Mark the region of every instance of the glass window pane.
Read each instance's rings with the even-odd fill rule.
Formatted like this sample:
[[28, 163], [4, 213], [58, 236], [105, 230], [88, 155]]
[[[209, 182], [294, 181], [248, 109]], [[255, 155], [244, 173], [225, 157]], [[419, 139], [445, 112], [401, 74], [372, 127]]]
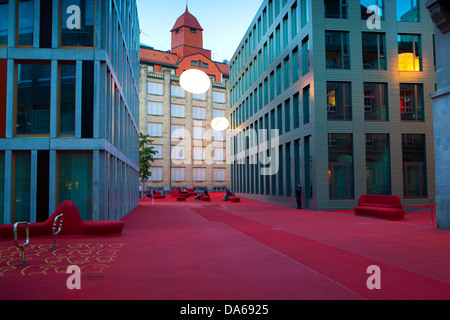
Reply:
[[377, 33], [362, 33], [363, 55], [363, 65], [364, 69], [382, 70], [386, 70], [385, 44], [385, 34]]
[[16, 118], [16, 135], [49, 135], [50, 131], [50, 90], [51, 66], [48, 64], [19, 64], [17, 67], [17, 95]]
[[326, 31], [325, 37], [326, 41], [326, 61], [328, 69], [350, 69], [349, 42], [349, 32], [331, 31]]
[[92, 220], [92, 186], [93, 182], [92, 163], [92, 153], [58, 153], [58, 200], [59, 204], [67, 200], [70, 200], [74, 202], [78, 208], [83, 220]]
[[33, 39], [34, 17], [34, 0], [19, 0], [18, 5], [19, 5], [18, 20], [17, 45], [22, 46], [33, 46]]
[[60, 90], [59, 97], [60, 101], [59, 128], [59, 135], [75, 135], [75, 107], [76, 85], [76, 65], [60, 65]]
[[354, 197], [353, 158], [353, 143], [352, 134], [329, 134], [328, 142], [329, 152], [329, 177], [330, 199], [350, 199]]
[[7, 45], [8, 43], [8, 21], [9, 23], [8, 15], [9, 11], [8, 4], [8, 0], [0, 0], [0, 45]]
[[427, 173], [426, 167], [425, 146], [425, 135], [417, 134], [403, 134], [402, 137], [403, 163], [404, 187], [404, 196], [411, 198], [419, 198], [427, 196], [427, 181], [426, 177]]
[[366, 134], [366, 167], [367, 189], [367, 194], [391, 195], [391, 179], [390, 156], [390, 149], [389, 134]]
[[419, 35], [411, 35], [400, 34], [398, 37], [399, 66], [399, 70], [404, 71], [422, 71], [421, 50], [421, 40]]
[[94, 0], [61, 0], [61, 46], [66, 47], [93, 47], [94, 43], [94, 15], [95, 11]]
[[400, 105], [401, 117], [402, 121], [424, 121], [424, 113], [423, 84], [400, 84]]
[[351, 120], [352, 118], [351, 91], [351, 87], [350, 83], [342, 82], [327, 82], [327, 102], [328, 116], [328, 120]]
[[13, 222], [30, 222], [30, 203], [31, 191], [30, 187], [31, 179], [31, 153], [27, 152], [28, 153], [18, 153], [14, 154], [14, 217]]
[[324, 1], [325, 11], [325, 17], [328, 18], [337, 18], [337, 19], [341, 18], [341, 0], [326, 0]]
[[419, 4], [417, 0], [397, 0], [397, 20], [403, 22], [420, 22], [420, 9]]
[[365, 119], [367, 121], [389, 121], [388, 112], [387, 86], [387, 84], [383, 83], [364, 83], [364, 97]]
[[[362, 20], [366, 20], [370, 18], [374, 13], [378, 14], [381, 18], [381, 20], [384, 20], [384, 1], [382, 0], [361, 0], [361, 18]], [[373, 10], [373, 5], [379, 7], [376, 9], [377, 11]], [[372, 7], [369, 11], [368, 8], [370, 7]]]

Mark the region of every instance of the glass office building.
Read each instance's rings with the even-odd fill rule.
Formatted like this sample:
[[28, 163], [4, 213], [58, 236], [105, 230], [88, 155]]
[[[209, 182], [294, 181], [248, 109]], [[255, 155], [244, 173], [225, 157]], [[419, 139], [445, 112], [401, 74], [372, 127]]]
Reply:
[[[295, 182], [302, 182], [304, 203], [307, 208], [321, 210], [354, 208], [362, 194], [399, 195], [404, 205], [428, 205], [435, 194], [433, 111], [430, 96], [435, 90], [436, 76], [434, 53], [434, 26], [425, 7], [425, 0], [357, 0], [265, 0], [262, 4], [233, 57], [230, 66], [231, 123], [234, 130], [232, 177], [233, 190], [252, 199], [295, 205]], [[265, 170], [270, 167], [275, 167], [269, 174]]]
[[7, 224], [21, 221], [38, 222], [46, 220], [63, 201], [71, 200], [77, 205], [84, 220], [120, 219], [138, 205], [138, 185], [139, 165], [138, 152], [139, 84], [139, 26], [136, 2], [127, 0], [70, 0], [2, 0], [0, 4], [0, 223]]

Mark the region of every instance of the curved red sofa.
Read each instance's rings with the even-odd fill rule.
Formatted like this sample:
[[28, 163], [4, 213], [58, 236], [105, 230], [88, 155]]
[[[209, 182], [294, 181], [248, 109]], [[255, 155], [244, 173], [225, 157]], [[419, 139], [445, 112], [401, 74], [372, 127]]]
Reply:
[[399, 220], [404, 219], [405, 213], [401, 202], [399, 196], [377, 195], [364, 195], [360, 197], [359, 202], [357, 207], [355, 207], [355, 212], [357, 216], [367, 216], [380, 218], [392, 220]]
[[[59, 235], [77, 235], [75, 236], [88, 235], [94, 236], [99, 235], [109, 235], [122, 234], [124, 227], [124, 222], [122, 221], [109, 220], [99, 221], [83, 221], [76, 205], [71, 201], [65, 201], [60, 205], [47, 221], [38, 223], [31, 223], [28, 225], [30, 237], [35, 236], [45, 236], [52, 235], [53, 224], [56, 217], [63, 214], [63, 224], [62, 229]], [[9, 225], [0, 225], [0, 238], [13, 238], [14, 236], [13, 229], [15, 225], [11, 224]], [[25, 232], [25, 228], [23, 226], [19, 226], [19, 235], [24, 236]]]

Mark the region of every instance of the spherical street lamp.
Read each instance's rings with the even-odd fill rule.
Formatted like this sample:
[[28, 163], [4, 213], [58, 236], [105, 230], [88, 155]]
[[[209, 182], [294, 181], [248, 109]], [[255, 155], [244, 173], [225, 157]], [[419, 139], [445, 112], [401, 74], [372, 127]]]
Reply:
[[208, 75], [204, 72], [200, 70], [196, 69], [190, 69], [183, 72], [180, 78], [180, 85], [184, 90], [194, 94], [202, 94], [207, 92], [211, 86], [211, 80]]

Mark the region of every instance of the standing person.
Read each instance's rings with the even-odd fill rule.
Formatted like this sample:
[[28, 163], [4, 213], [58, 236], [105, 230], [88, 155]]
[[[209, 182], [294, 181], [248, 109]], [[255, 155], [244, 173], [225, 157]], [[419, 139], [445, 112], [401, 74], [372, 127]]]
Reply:
[[302, 187], [300, 182], [298, 182], [296, 188], [296, 197], [297, 205], [297, 209], [302, 209]]

